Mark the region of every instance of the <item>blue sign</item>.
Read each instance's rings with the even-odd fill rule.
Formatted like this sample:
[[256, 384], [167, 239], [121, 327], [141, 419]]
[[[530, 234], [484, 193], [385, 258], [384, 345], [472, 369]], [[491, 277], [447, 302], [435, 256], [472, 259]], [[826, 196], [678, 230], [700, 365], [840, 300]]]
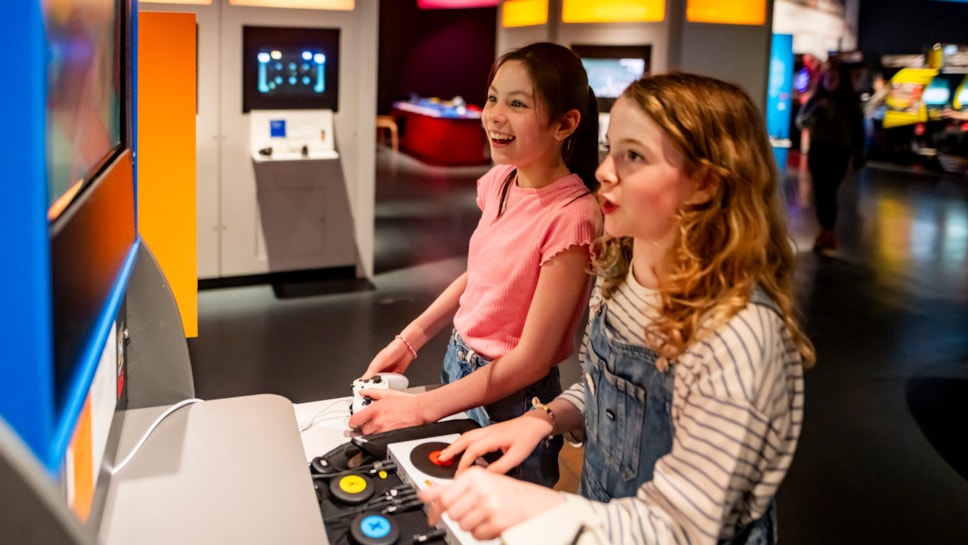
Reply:
[[786, 34], [774, 34], [772, 39], [766, 108], [766, 122], [769, 136], [774, 143], [774, 153], [780, 173], [785, 171], [789, 143], [792, 102], [792, 93], [794, 74], [793, 36]]
[[275, 138], [286, 138], [286, 122], [283, 118], [279, 120], [270, 120], [270, 137]]

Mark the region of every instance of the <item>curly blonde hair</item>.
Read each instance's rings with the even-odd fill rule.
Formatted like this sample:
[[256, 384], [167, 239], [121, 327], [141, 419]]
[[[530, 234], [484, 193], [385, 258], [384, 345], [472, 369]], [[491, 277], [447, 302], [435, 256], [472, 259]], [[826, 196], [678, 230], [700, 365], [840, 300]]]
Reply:
[[[622, 93], [659, 125], [682, 154], [686, 174], [715, 189], [710, 200], [698, 205], [685, 205], [678, 210], [679, 233], [659, 285], [661, 316], [646, 328], [645, 339], [660, 355], [658, 366], [663, 370], [693, 343], [725, 323], [746, 306], [755, 287], [760, 286], [779, 306], [806, 368], [815, 363], [815, 350], [800, 326], [793, 285], [794, 257], [778, 195], [778, 174], [763, 119], [747, 94], [738, 86], [710, 77], [684, 73], [673, 73], [646, 77], [632, 84]], [[604, 237], [594, 267], [603, 278], [603, 294], [607, 299], [626, 278], [631, 261], [632, 239]]]

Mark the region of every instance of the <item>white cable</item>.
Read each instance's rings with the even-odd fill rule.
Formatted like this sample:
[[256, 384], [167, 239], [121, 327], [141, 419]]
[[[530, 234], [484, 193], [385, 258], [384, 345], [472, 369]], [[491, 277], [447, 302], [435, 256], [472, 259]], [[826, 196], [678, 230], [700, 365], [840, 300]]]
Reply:
[[352, 398], [340, 398], [329, 402], [316, 412], [308, 422], [304, 424], [300, 423], [300, 431], [304, 432], [308, 430], [318, 423], [324, 421], [346, 417], [344, 409], [340, 411], [340, 414], [333, 416], [329, 416], [320, 420], [320, 417], [325, 413], [331, 410], [335, 406], [339, 404], [344, 404], [347, 408], [352, 401]]
[[192, 398], [183, 400], [171, 406], [153, 422], [139, 440], [127, 457], [115, 466], [111, 471], [111, 475], [115, 475], [125, 467], [131, 460], [154, 430], [163, 420], [176, 411], [181, 408], [188, 405], [204, 401], [204, 400], [196, 398]]

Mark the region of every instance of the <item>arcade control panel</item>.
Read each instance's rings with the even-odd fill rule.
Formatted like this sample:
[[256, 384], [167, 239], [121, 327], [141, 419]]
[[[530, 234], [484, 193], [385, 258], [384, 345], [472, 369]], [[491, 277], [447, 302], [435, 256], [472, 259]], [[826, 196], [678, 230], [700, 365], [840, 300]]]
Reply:
[[310, 469], [328, 538], [333, 545], [406, 545], [422, 543], [446, 543], [450, 545], [497, 545], [498, 540], [478, 541], [445, 516], [436, 528], [429, 525], [423, 504], [417, 496], [418, 489], [444, 484], [453, 479], [456, 472], [457, 460], [445, 465], [438, 458], [440, 451], [464, 432], [478, 426], [471, 420], [453, 420], [356, 438], [311, 461]]

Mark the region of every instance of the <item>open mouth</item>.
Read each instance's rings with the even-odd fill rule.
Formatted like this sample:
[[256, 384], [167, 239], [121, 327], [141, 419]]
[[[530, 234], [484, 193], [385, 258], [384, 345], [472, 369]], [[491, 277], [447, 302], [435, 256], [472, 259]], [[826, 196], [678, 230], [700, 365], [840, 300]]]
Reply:
[[492, 144], [499, 145], [506, 145], [510, 143], [515, 140], [515, 137], [508, 135], [496, 133], [488, 133], [489, 138]]

